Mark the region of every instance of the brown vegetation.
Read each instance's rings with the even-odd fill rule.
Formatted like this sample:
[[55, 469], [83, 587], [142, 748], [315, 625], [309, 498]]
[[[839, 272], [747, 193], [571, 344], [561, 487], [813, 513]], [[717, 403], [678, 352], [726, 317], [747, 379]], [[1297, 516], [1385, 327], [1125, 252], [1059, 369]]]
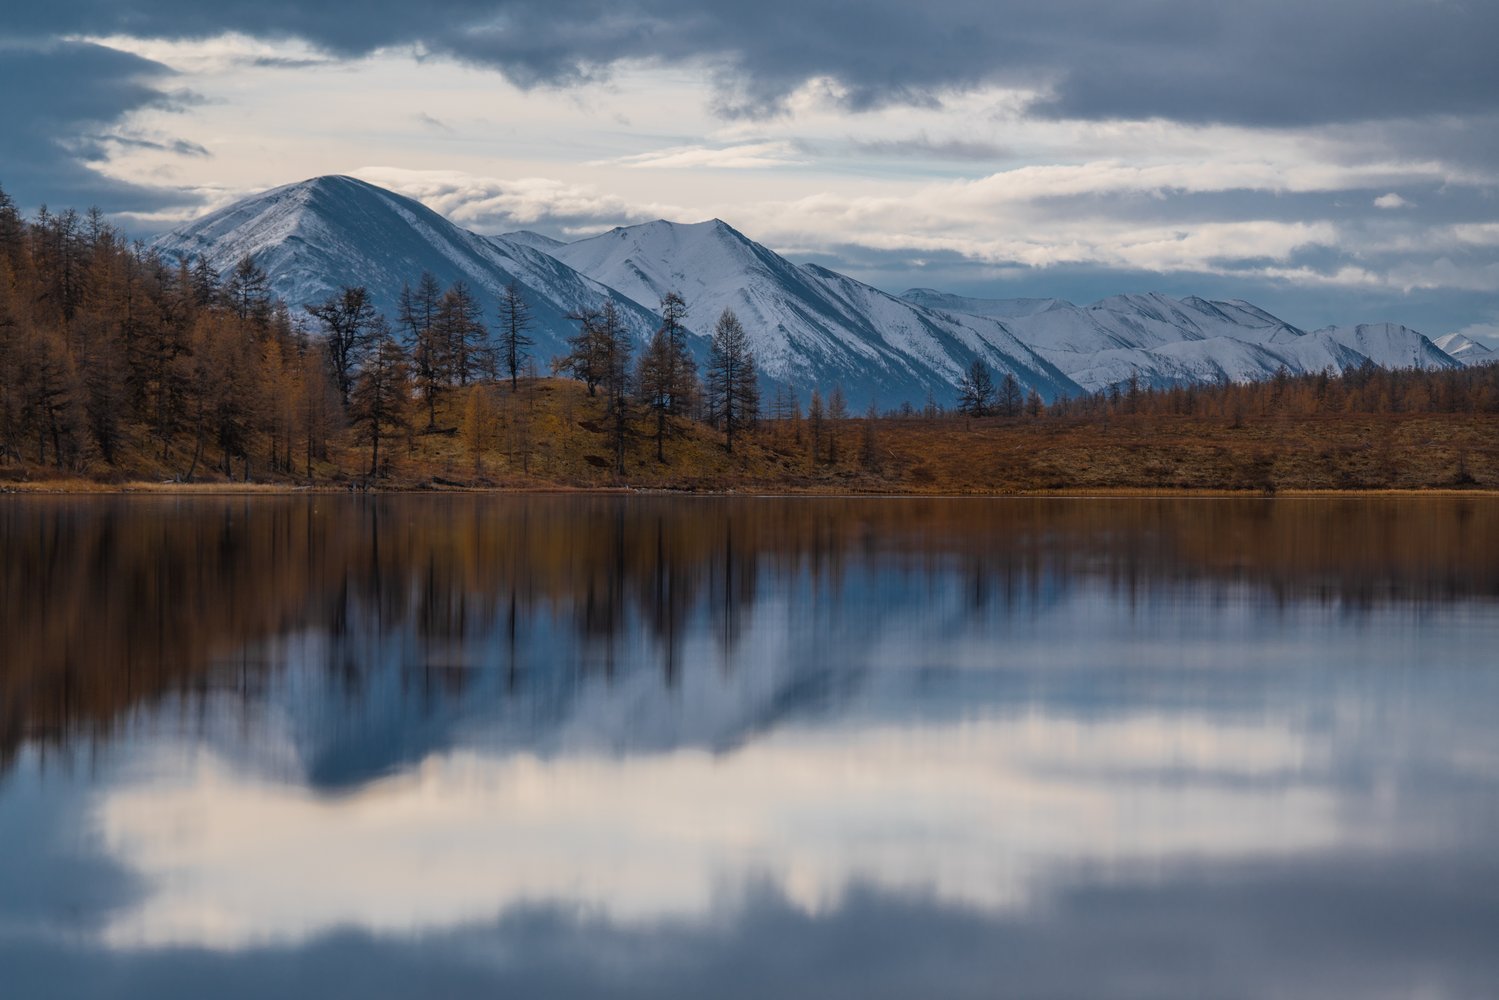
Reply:
[[1097, 396], [1044, 403], [1005, 377], [997, 390], [981, 364], [964, 377], [967, 415], [943, 414], [935, 404], [850, 419], [842, 389], [814, 392], [805, 419], [791, 394], [778, 392], [769, 420], [759, 419], [753, 360], [741, 335], [731, 365], [720, 336], [703, 394], [667, 299], [663, 331], [645, 345], [630, 344], [609, 305], [582, 315], [573, 353], [556, 363], [582, 382], [536, 377], [522, 302], [501, 311], [498, 346], [462, 284], [442, 291], [428, 275], [403, 292], [397, 331], [371, 309], [364, 289], [347, 288], [299, 318], [271, 298], [264, 275], [247, 258], [222, 278], [200, 262], [170, 262], [125, 241], [98, 216], [66, 213], [24, 221], [0, 192], [0, 489], [152, 485], [195, 489], [255, 483], [290, 489], [574, 489], [638, 488], [707, 491], [930, 493], [1144, 490], [1274, 491], [1278, 490], [1499, 489], [1499, 367], [1442, 372], [1358, 370], [1340, 377], [1280, 375], [1263, 383], [1154, 390], [1129, 383]]
[[[658, 441], [655, 414], [641, 411], [624, 450], [624, 476], [617, 473], [616, 437], [602, 398], [589, 398], [581, 384], [563, 379], [533, 379], [457, 389], [441, 398], [433, 431], [404, 428], [380, 444], [381, 489], [646, 489], [724, 492], [971, 494], [1061, 492], [1499, 490], [1499, 413], [1326, 413], [1237, 416], [1155, 413], [968, 418], [959, 416], [764, 420], [728, 454], [722, 433], [697, 421], [671, 417], [674, 432]], [[173, 482], [174, 471], [192, 463], [192, 438], [159, 451], [145, 428], [127, 431], [116, 464], [94, 463], [68, 475], [28, 462], [0, 463], [0, 489], [42, 489], [81, 493], [107, 489], [365, 489], [374, 441], [345, 432], [332, 437], [311, 478], [264, 464], [256, 484], [225, 476], [216, 454], [192, 484]]]

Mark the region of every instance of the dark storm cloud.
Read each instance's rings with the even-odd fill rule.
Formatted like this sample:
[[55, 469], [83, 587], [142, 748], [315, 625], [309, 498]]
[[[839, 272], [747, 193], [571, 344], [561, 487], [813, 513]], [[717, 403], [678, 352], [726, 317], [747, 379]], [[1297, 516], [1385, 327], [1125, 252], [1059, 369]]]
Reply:
[[719, 68], [720, 108], [728, 114], [765, 113], [809, 78], [834, 77], [842, 103], [857, 110], [892, 103], [931, 103], [945, 91], [996, 81], [1051, 88], [1037, 109], [1044, 114], [1095, 119], [1164, 117], [1181, 121], [1292, 125], [1492, 111], [1499, 95], [1499, 66], [1490, 53], [1499, 33], [1499, 5], [1428, 0], [1268, 0], [1254, 4], [1167, 0], [1118, 3], [1113, 0], [929, 0], [868, 0], [855, 6], [829, 0], [767, 0], [754, 4], [681, 0], [524, 0], [509, 3], [439, 0], [430, 3], [274, 0], [204, 4], [188, 0], [64, 0], [26, 5], [8, 15], [10, 32], [31, 37], [115, 33], [180, 38], [239, 31], [265, 38], [298, 37], [336, 54], [352, 55], [403, 43], [497, 68], [520, 85], [567, 84], [598, 76], [620, 59], [711, 60]]
[[106, 177], [90, 166], [104, 159], [109, 143], [162, 146], [190, 155], [203, 155], [202, 147], [169, 139], [102, 132], [132, 111], [152, 107], [171, 107], [185, 99], [162, 88], [172, 74], [166, 66], [131, 54], [89, 43], [60, 42], [36, 46], [0, 46], [0, 157], [0, 183], [20, 204], [32, 207], [42, 200], [73, 207], [96, 205], [108, 211], [147, 209], [182, 203], [182, 195], [129, 184]]

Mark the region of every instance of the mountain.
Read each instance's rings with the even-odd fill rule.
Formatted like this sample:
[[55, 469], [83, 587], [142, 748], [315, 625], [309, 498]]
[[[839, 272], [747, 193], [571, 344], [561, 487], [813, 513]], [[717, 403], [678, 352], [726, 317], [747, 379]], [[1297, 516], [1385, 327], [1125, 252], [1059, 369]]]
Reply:
[[1010, 334], [1004, 323], [987, 317], [930, 309], [816, 265], [795, 265], [717, 219], [692, 225], [660, 221], [612, 230], [604, 234], [554, 248], [550, 252], [569, 266], [651, 308], [667, 291], [678, 290], [687, 302], [689, 325], [707, 335], [724, 309], [732, 309], [746, 328], [762, 371], [806, 392], [839, 384], [856, 404], [871, 397], [886, 407], [904, 400], [919, 402], [929, 393], [947, 403], [953, 399], [955, 382], [976, 357], [999, 373], [1009, 373], [1047, 398], [1079, 392], [1078, 386], [1051, 363]]
[[1499, 355], [1493, 350], [1475, 341], [1460, 333], [1452, 333], [1434, 339], [1433, 343], [1450, 356], [1469, 366], [1485, 365], [1499, 361]]
[[503, 243], [518, 244], [548, 253], [566, 245], [565, 241], [555, 239], [533, 231], [521, 230], [503, 234], [492, 239]]
[[1098, 391], [1135, 378], [1152, 385], [1264, 379], [1278, 372], [1345, 371], [1370, 362], [1385, 367], [1453, 367], [1493, 360], [1493, 351], [1455, 334], [1436, 344], [1412, 329], [1390, 324], [1332, 327], [1308, 333], [1246, 302], [1122, 294], [1083, 307], [1060, 299], [981, 299], [916, 288], [898, 297], [818, 265], [793, 263], [718, 220], [687, 225], [658, 220], [567, 244], [530, 231], [487, 237], [465, 230], [411, 199], [350, 177], [327, 176], [276, 188], [221, 209], [157, 239], [153, 245], [167, 256], [204, 257], [223, 273], [248, 254], [269, 274], [273, 291], [295, 308], [324, 300], [344, 285], [364, 285], [378, 308], [393, 317], [401, 287], [429, 270], [443, 285], [465, 281], [494, 321], [498, 296], [510, 281], [518, 282], [533, 310], [537, 361], [562, 353], [576, 327], [567, 314], [612, 298], [637, 343], [655, 329], [660, 298], [674, 289], [686, 298], [694, 354], [706, 358], [706, 338], [723, 309], [732, 309], [746, 327], [767, 384], [783, 381], [806, 398], [813, 388], [841, 385], [856, 408], [871, 398], [884, 407], [931, 397], [951, 404], [959, 376], [976, 358], [1048, 398]]
[[902, 297], [926, 306], [1003, 319], [1009, 331], [1090, 393], [1134, 378], [1156, 386], [1201, 382], [1243, 382], [1266, 378], [1283, 368], [1291, 372], [1347, 371], [1369, 362], [1387, 368], [1455, 368], [1460, 363], [1417, 331], [1391, 324], [1329, 327], [1310, 334], [1243, 300], [1212, 301], [1196, 297], [1176, 299], [1157, 293], [1113, 296], [1082, 307], [1057, 299], [992, 300], [960, 297], [926, 289], [912, 289]]
[[1053, 309], [1070, 309], [1075, 307], [1065, 300], [1053, 298], [986, 299], [966, 297], [927, 288], [912, 288], [901, 294], [902, 298], [928, 308], [1006, 319], [1032, 315]]
[[460, 279], [468, 284], [493, 322], [501, 290], [513, 279], [522, 287], [535, 319], [535, 354], [539, 363], [564, 350], [564, 341], [576, 328], [565, 316], [583, 305], [596, 306], [607, 297], [614, 299], [637, 339], [655, 328], [658, 317], [629, 299], [572, 270], [555, 257], [522, 243], [481, 236], [460, 228], [418, 202], [354, 178], [326, 176], [273, 189], [221, 209], [157, 239], [153, 246], [168, 256], [204, 257], [222, 273], [248, 254], [269, 274], [272, 290], [294, 308], [322, 301], [345, 285], [365, 285], [376, 307], [393, 319], [402, 283], [414, 283], [423, 271], [430, 271], [445, 287]]

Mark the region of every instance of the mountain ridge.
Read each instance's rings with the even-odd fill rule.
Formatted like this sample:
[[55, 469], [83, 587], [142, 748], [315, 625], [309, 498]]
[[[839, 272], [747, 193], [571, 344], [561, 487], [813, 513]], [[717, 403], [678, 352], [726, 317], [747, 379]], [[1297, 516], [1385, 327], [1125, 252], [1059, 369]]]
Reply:
[[660, 297], [672, 290], [687, 298], [693, 353], [706, 358], [706, 340], [721, 311], [733, 308], [749, 334], [767, 384], [787, 383], [804, 399], [813, 388], [841, 385], [857, 404], [868, 398], [883, 406], [931, 397], [947, 405], [956, 398], [955, 383], [976, 358], [1048, 399], [1100, 391], [1131, 380], [1155, 386], [1268, 378], [1276, 372], [1346, 371], [1370, 362], [1385, 367], [1456, 367], [1493, 360], [1493, 352], [1468, 339], [1443, 338], [1460, 358], [1412, 329], [1387, 323], [1303, 330], [1246, 301], [1131, 292], [1081, 306], [1060, 298], [986, 299], [915, 287], [897, 296], [816, 264], [795, 264], [717, 218], [691, 224], [654, 220], [567, 243], [525, 230], [494, 237], [472, 233], [412, 199], [350, 176], [329, 175], [275, 188], [220, 209], [158, 238], [153, 245], [168, 256], [204, 257], [222, 272], [247, 253], [269, 274], [273, 291], [295, 308], [320, 301], [344, 285], [365, 284], [376, 306], [391, 315], [402, 284], [429, 270], [444, 284], [465, 280], [492, 318], [499, 293], [511, 279], [523, 288], [536, 316], [537, 361], [562, 352], [575, 327], [568, 314], [613, 298], [637, 344], [655, 328]]
[[463, 229], [414, 200], [349, 176], [329, 175], [275, 188], [228, 206], [155, 239], [152, 246], [170, 256], [204, 257], [222, 273], [247, 254], [268, 274], [272, 290], [295, 309], [322, 301], [345, 285], [365, 285], [375, 307], [393, 319], [402, 284], [416, 282], [422, 271], [431, 271], [444, 286], [464, 280], [492, 320], [504, 286], [513, 279], [526, 291], [536, 326], [538, 360], [562, 351], [574, 325], [567, 314], [612, 297], [632, 334], [639, 338], [655, 328], [656, 316], [629, 299], [569, 269], [554, 257], [527, 245], [488, 238]]

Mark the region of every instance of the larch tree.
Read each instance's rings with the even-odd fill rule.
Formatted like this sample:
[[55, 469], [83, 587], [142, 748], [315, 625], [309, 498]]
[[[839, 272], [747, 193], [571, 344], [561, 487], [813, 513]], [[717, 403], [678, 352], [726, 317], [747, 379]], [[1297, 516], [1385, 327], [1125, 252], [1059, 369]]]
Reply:
[[823, 443], [826, 431], [825, 409], [820, 390], [813, 388], [810, 400], [807, 417], [807, 422], [809, 433], [809, 452], [811, 460], [814, 465], [821, 460]]
[[987, 365], [980, 358], [975, 358], [958, 382], [959, 410], [972, 417], [983, 417], [993, 411], [995, 389], [992, 375]]
[[414, 288], [408, 284], [403, 286], [398, 302], [398, 323], [409, 354], [411, 374], [427, 410], [429, 430], [436, 427], [436, 409], [440, 394], [446, 389], [451, 368], [450, 345], [439, 329], [438, 313], [443, 291], [436, 278], [429, 272], [423, 272]]
[[1008, 417], [1015, 417], [1020, 415], [1023, 403], [1023, 397], [1021, 385], [1013, 373], [1006, 372], [1000, 383], [997, 395], [997, 408], [1002, 415]]
[[655, 416], [656, 429], [655, 436], [658, 461], [665, 462], [664, 442], [671, 429], [671, 417], [686, 415], [698, 393], [696, 364], [687, 348], [684, 321], [686, 314], [685, 302], [677, 292], [669, 292], [661, 301], [662, 322], [650, 339], [640, 357], [636, 375], [637, 390], [641, 399]]
[[578, 332], [568, 339], [569, 353], [553, 361], [553, 369], [583, 382], [590, 397], [594, 396], [607, 367], [600, 330], [601, 315], [599, 310], [591, 307], [583, 307], [566, 317], [578, 324]]
[[236, 317], [240, 322], [258, 326], [262, 325], [268, 320], [271, 297], [268, 277], [265, 271], [258, 267], [251, 256], [246, 255], [235, 264], [225, 285], [224, 292]]
[[450, 364], [449, 383], [467, 386], [471, 380], [482, 374], [488, 365], [488, 327], [483, 323], [481, 307], [464, 282], [458, 281], [448, 288], [439, 301], [436, 320], [437, 336], [446, 343], [447, 358]]
[[732, 454], [735, 435], [753, 427], [759, 412], [759, 390], [755, 359], [745, 330], [733, 312], [726, 308], [716, 322], [710, 345], [710, 357], [706, 380], [709, 419], [725, 432], [727, 450]]
[[878, 434], [878, 426], [879, 414], [875, 403], [872, 399], [862, 421], [860, 448], [860, 463], [865, 470], [874, 473], [880, 472], [882, 467], [881, 452]]
[[500, 337], [498, 346], [504, 369], [509, 376], [513, 393], [517, 392], [519, 373], [525, 368], [529, 348], [535, 343], [528, 333], [532, 323], [530, 306], [526, 301], [517, 282], [513, 280], [506, 285], [499, 307]]
[[322, 303], [305, 307], [308, 313], [318, 320], [322, 327], [333, 377], [343, 403], [348, 406], [359, 368], [370, 351], [378, 315], [370, 302], [367, 290], [361, 286], [347, 286]]
[[351, 421], [371, 447], [370, 477], [378, 477], [380, 473], [380, 445], [387, 433], [409, 428], [408, 411], [410, 392], [408, 363], [402, 347], [390, 333], [385, 323], [377, 323], [373, 348], [354, 385], [349, 410]]
[[610, 436], [615, 456], [615, 468], [617, 476], [625, 473], [625, 454], [630, 434], [629, 422], [632, 379], [631, 355], [633, 346], [620, 314], [612, 299], [606, 299], [600, 311], [597, 330], [599, 356], [602, 363], [601, 382], [606, 391], [606, 414], [609, 418]]

